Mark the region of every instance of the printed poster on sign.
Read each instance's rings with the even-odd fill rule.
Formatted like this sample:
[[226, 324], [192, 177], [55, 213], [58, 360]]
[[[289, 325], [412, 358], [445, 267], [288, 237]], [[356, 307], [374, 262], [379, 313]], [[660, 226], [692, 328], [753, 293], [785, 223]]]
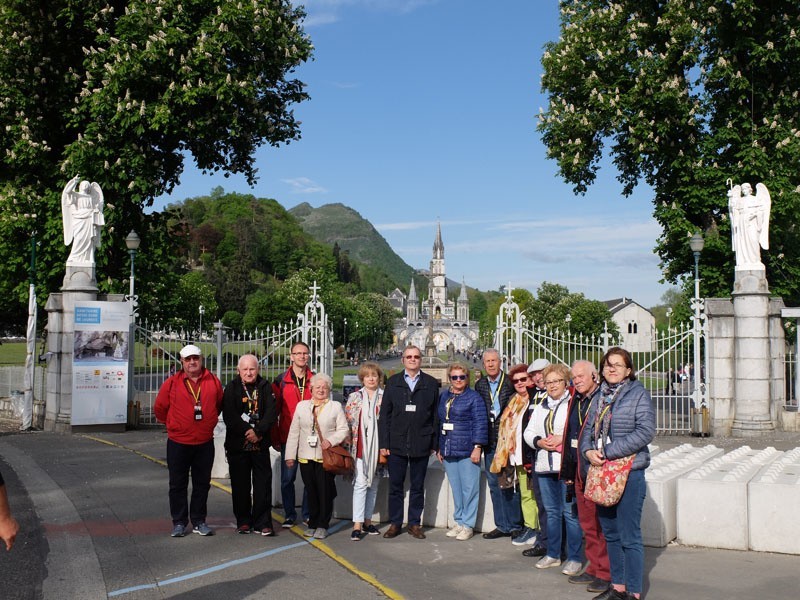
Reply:
[[72, 425], [111, 424], [125, 423], [127, 419], [128, 354], [129, 350], [129, 304], [120, 302], [85, 301], [75, 303], [73, 360], [72, 411]]

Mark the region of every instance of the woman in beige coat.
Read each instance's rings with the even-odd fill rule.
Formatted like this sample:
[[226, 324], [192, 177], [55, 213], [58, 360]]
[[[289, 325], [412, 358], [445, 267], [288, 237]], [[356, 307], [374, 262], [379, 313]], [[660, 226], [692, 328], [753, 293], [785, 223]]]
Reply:
[[320, 539], [327, 537], [329, 524], [333, 510], [333, 502], [336, 496], [335, 475], [323, 470], [322, 449], [341, 444], [347, 437], [349, 430], [341, 403], [330, 401], [332, 381], [327, 374], [315, 374], [310, 381], [312, 396], [311, 400], [304, 400], [297, 405], [288, 436], [285, 452], [285, 460], [287, 468], [293, 468], [296, 459], [300, 464], [299, 468], [307, 492], [310, 516], [305, 536]]

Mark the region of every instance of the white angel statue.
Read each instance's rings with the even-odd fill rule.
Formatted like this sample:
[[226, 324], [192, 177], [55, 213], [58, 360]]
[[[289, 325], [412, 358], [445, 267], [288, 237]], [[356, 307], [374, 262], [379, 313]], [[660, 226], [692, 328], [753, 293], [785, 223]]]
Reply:
[[71, 252], [66, 262], [66, 266], [87, 267], [93, 267], [95, 263], [95, 250], [100, 248], [101, 229], [105, 224], [103, 212], [104, 204], [104, 198], [100, 185], [94, 182], [82, 181], [78, 184], [80, 177], [76, 175], [67, 184], [63, 190], [61, 199], [65, 246], [72, 244]]
[[756, 194], [752, 195], [752, 186], [748, 183], [732, 186], [728, 192], [729, 208], [732, 232], [732, 247], [735, 253], [737, 270], [763, 270], [764, 266], [760, 257], [760, 248], [769, 249], [769, 238], [768, 234], [771, 205], [771, 198], [767, 187], [762, 183], [756, 184]]

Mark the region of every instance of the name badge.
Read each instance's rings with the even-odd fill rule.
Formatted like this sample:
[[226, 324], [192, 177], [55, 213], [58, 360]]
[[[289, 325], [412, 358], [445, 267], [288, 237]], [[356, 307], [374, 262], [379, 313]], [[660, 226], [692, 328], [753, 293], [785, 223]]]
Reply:
[[241, 415], [241, 419], [246, 423], [250, 424], [250, 418], [248, 414], [244, 413], [242, 414]]
[[416, 405], [412, 404], [408, 404], [407, 406], [406, 404], [405, 411], [408, 412], [416, 412]]
[[572, 439], [571, 442], [571, 448], [578, 448], [578, 440], [576, 439]]
[[442, 427], [443, 431], [453, 431], [454, 429], [454, 424], [452, 423], [444, 423]]

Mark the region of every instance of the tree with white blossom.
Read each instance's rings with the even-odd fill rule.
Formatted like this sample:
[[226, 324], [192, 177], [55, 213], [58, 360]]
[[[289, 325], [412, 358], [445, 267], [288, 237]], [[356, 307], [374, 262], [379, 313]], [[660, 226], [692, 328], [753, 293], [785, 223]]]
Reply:
[[549, 98], [548, 106], [539, 110], [539, 127], [550, 158], [557, 161], [560, 175], [582, 195], [595, 180], [604, 153], [613, 160], [623, 195], [630, 195], [640, 182], [653, 189], [654, 216], [664, 229], [656, 244], [666, 281], [675, 282], [691, 276], [694, 261], [686, 239], [698, 229], [707, 239], [701, 261], [702, 293], [707, 296], [728, 296], [733, 289], [734, 263], [727, 209], [727, 180], [767, 184], [773, 197], [770, 251], [762, 255], [771, 291], [796, 304], [800, 299], [800, 232], [796, 223], [800, 208], [800, 39], [800, 14], [793, 0], [775, 0], [768, 3], [755, 0], [632, 0], [611, 2], [600, 0], [561, 0], [561, 39], [544, 47], [542, 85]]
[[302, 26], [304, 12], [288, 0], [57, 0], [45, 3], [26, 0], [6, 0], [0, 4], [0, 274], [0, 320], [16, 312], [27, 292], [28, 243], [35, 228], [38, 240], [37, 275], [41, 292], [58, 290], [68, 252], [61, 237], [60, 191], [74, 174], [99, 183], [107, 200], [103, 252], [96, 258], [100, 291], [119, 291], [129, 265], [123, 237], [134, 228], [144, 240], [137, 261], [137, 280], [152, 283], [141, 291], [159, 297], [175, 264], [178, 223], [171, 223], [169, 214], [145, 214], [144, 209], [179, 182], [187, 156], [204, 172], [243, 174], [251, 185], [256, 179], [255, 150], [265, 144], [277, 146], [300, 138], [292, 106], [308, 98], [304, 84], [293, 76], [294, 69], [311, 57], [312, 45]]

